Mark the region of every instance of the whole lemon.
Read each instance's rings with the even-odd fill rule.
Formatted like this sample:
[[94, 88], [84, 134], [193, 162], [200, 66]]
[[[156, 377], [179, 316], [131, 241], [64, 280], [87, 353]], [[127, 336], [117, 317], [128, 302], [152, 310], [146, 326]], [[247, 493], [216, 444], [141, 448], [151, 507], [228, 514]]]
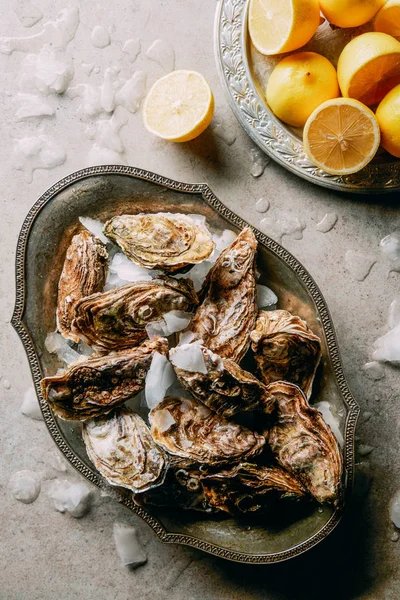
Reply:
[[380, 103], [376, 111], [376, 116], [381, 132], [381, 145], [391, 154], [396, 157], [400, 158], [400, 83], [388, 93]]
[[320, 7], [323, 14], [330, 23], [342, 28], [356, 27], [364, 24], [371, 20], [384, 4], [387, 0], [320, 0]]
[[269, 106], [275, 115], [284, 122], [295, 127], [302, 127], [315, 108], [327, 100], [337, 98], [340, 94], [335, 67], [323, 56], [313, 52], [299, 52], [286, 57], [278, 63], [269, 78], [266, 90], [266, 99]]

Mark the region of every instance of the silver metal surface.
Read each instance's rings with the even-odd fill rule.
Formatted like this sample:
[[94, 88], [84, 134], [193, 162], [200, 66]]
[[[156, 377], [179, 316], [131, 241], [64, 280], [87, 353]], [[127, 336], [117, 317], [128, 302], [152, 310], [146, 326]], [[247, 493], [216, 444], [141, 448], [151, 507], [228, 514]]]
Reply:
[[[116, 214], [165, 211], [203, 214], [214, 232], [229, 228], [239, 231], [247, 224], [219, 201], [207, 184], [190, 184], [177, 182], [144, 170], [121, 166], [103, 166], [89, 168], [72, 174], [57, 183], [41, 196], [28, 213], [19, 236], [16, 257], [16, 301], [12, 322], [25, 347], [45, 423], [56, 444], [73, 466], [90, 481], [102, 488], [106, 484], [88, 459], [82, 440], [80, 423], [60, 421], [54, 416], [41, 394], [40, 381], [43, 376], [54, 374], [60, 365], [44, 346], [46, 335], [55, 329], [55, 312], [57, 297], [57, 286], [67, 248], [73, 236], [80, 227], [79, 215], [105, 220]], [[277, 562], [299, 555], [323, 540], [338, 524], [353, 481], [354, 469], [354, 437], [359, 408], [352, 396], [345, 381], [332, 323], [326, 304], [316, 284], [303, 266], [279, 244], [253, 228], [259, 242], [258, 267], [261, 273], [261, 283], [267, 284], [278, 294], [279, 306], [305, 318], [314, 332], [321, 336], [323, 348], [322, 366], [318, 371], [313, 401], [326, 400], [340, 417], [340, 428], [344, 436], [345, 490], [341, 504], [337, 509], [312, 507], [308, 512], [297, 512], [283, 518], [278, 513], [265, 522], [222, 518], [186, 511], [145, 510], [134, 503], [129, 492], [118, 488], [118, 499], [147, 522], [163, 542], [186, 544], [230, 560], [259, 564]]]
[[[250, 137], [261, 149], [286, 168], [301, 177], [319, 185], [341, 191], [361, 193], [378, 193], [400, 191], [400, 160], [396, 159], [381, 149], [371, 163], [357, 173], [345, 176], [331, 175], [318, 168], [309, 161], [303, 149], [301, 130], [287, 126], [274, 116], [264, 100], [264, 93], [269, 74], [274, 66], [284, 55], [269, 57], [264, 56], [257, 51], [252, 44], [248, 34], [247, 17], [249, 0], [218, 0], [215, 21], [215, 52], [218, 69], [230, 104], [238, 120]], [[356, 30], [332, 30], [326, 21], [311, 41], [302, 50], [319, 52], [327, 56], [335, 65], [342, 48], [355, 34], [368, 30], [368, 25]]]

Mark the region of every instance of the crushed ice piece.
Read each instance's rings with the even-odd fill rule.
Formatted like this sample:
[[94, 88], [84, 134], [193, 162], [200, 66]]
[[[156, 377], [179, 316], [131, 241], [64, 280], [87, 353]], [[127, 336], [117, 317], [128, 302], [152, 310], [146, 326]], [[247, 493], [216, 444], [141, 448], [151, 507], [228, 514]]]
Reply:
[[186, 328], [189, 324], [192, 318], [192, 314], [184, 311], [176, 310], [172, 310], [163, 315], [163, 320], [164, 319], [168, 327], [169, 335], [173, 333], [179, 332]]
[[168, 395], [171, 396], [176, 396], [181, 398], [192, 399], [193, 397], [182, 385], [177, 378], [175, 381], [169, 389], [168, 391]]
[[35, 501], [40, 493], [41, 485], [35, 473], [27, 470], [23, 470], [13, 474], [9, 482], [9, 489], [14, 498], [22, 503], [29, 504]]
[[194, 285], [195, 290], [198, 291], [200, 290], [206, 277], [208, 272], [213, 265], [210, 261], [214, 259], [214, 253], [208, 262], [208, 260], [197, 264], [188, 272], [184, 274], [175, 275], [176, 278], [190, 278]]
[[336, 223], [338, 219], [337, 215], [334, 213], [326, 213], [322, 220], [316, 225], [316, 230], [323, 233], [326, 233], [332, 230]]
[[172, 363], [175, 366], [189, 372], [197, 372], [205, 374], [208, 372], [205, 363], [203, 353], [199, 343], [194, 342], [190, 344], [182, 344], [170, 350], [169, 356]]
[[339, 428], [339, 424], [337, 419], [333, 413], [331, 412], [331, 408], [330, 404], [326, 401], [321, 401], [315, 405], [315, 408], [321, 413], [323, 417], [325, 422], [329, 425], [339, 444], [342, 449], [344, 445], [344, 440], [343, 435]]
[[167, 42], [161, 39], [157, 39], [151, 44], [146, 53], [147, 57], [158, 64], [164, 69], [166, 73], [173, 71], [175, 66], [175, 53], [173, 47]]
[[19, 20], [23, 27], [30, 28], [41, 20], [44, 14], [33, 4], [28, 0], [12, 0], [12, 7]]
[[18, 93], [15, 100], [18, 102], [19, 106], [15, 114], [16, 121], [21, 121], [25, 119], [33, 117], [50, 116], [54, 114], [54, 110], [47, 100], [35, 94], [25, 93]]
[[386, 236], [381, 240], [380, 245], [381, 250], [391, 261], [396, 261], [400, 260], [400, 231], [396, 231]]
[[385, 375], [384, 369], [383, 369], [382, 365], [378, 362], [374, 360], [374, 361], [366, 363], [362, 368], [367, 378], [372, 380], [375, 381], [382, 379]]
[[369, 274], [373, 266], [376, 262], [376, 258], [367, 254], [350, 250], [345, 252], [345, 268], [354, 279], [358, 281], [364, 281]]
[[400, 490], [394, 494], [390, 506], [390, 516], [393, 523], [396, 527], [400, 529]]
[[147, 323], [145, 326], [146, 333], [150, 340], [155, 339], [159, 337], [168, 337], [167, 329], [167, 325], [163, 319], [162, 320]]
[[171, 364], [165, 356], [157, 352], [154, 352], [150, 368], [146, 376], [145, 389], [145, 394], [147, 406], [151, 409], [158, 405], [163, 399], [168, 389], [174, 382], [176, 378], [175, 373]]
[[23, 73], [19, 84], [21, 91], [33, 92], [36, 91], [44, 95], [55, 94], [62, 94], [67, 88], [73, 76], [73, 69], [72, 62], [66, 59], [64, 55], [50, 46], [46, 44], [38, 54], [28, 54], [23, 61]]
[[221, 234], [213, 234], [212, 238], [215, 244], [215, 249], [212, 255], [209, 260], [215, 261], [221, 253], [224, 250], [232, 243], [234, 242], [237, 237], [237, 233], [236, 233], [229, 229], [225, 229]]
[[373, 447], [365, 444], [360, 444], [358, 447], [357, 451], [360, 456], [365, 457], [363, 456], [368, 456], [374, 449]]
[[182, 333], [180, 333], [178, 345], [189, 344], [196, 338], [195, 332], [189, 330]]
[[55, 509], [62, 513], [67, 513], [76, 518], [82, 518], [90, 509], [92, 497], [92, 490], [86, 483], [80, 482], [73, 482], [66, 480], [55, 479], [52, 483], [48, 493], [49, 497], [52, 501]]
[[400, 325], [400, 297], [398, 297], [393, 300], [390, 305], [388, 315], [388, 325], [390, 329], [393, 329], [399, 325]]
[[91, 233], [99, 239], [105, 244], [110, 243], [110, 241], [103, 232], [104, 223], [99, 220], [88, 217], [79, 217], [80, 223]]
[[121, 252], [117, 252], [113, 257], [109, 267], [109, 272], [117, 274], [120, 279], [126, 282], [149, 281], [155, 277], [156, 277], [159, 271], [152, 271], [135, 264], [131, 261]]
[[255, 207], [258, 212], [263, 213], [267, 212], [269, 210], [270, 204], [269, 200], [265, 197], [261, 197], [256, 203]]
[[113, 535], [117, 553], [123, 565], [129, 565], [134, 569], [147, 562], [147, 556], [137, 534], [136, 528], [125, 524], [116, 522], [113, 528]]
[[131, 113], [136, 113], [140, 107], [142, 101], [146, 94], [147, 73], [141, 71], [136, 71], [130, 79], [126, 80], [121, 88], [116, 95], [116, 99], [117, 103], [125, 107]]
[[115, 111], [109, 119], [101, 119], [97, 121], [95, 136], [95, 142], [88, 154], [88, 165], [99, 164], [125, 164], [124, 152], [125, 150], [120, 134], [120, 130], [128, 122], [128, 116], [126, 110], [120, 106], [116, 106]]
[[11, 382], [8, 380], [6, 378], [3, 382], [3, 387], [6, 389], [10, 389], [11, 387]]
[[261, 309], [265, 307], [275, 306], [278, 302], [278, 298], [272, 290], [266, 286], [257, 283], [257, 298], [258, 308]]
[[46, 336], [45, 342], [45, 346], [47, 351], [52, 354], [56, 354], [59, 359], [68, 365], [81, 357], [81, 355], [77, 352], [69, 345], [67, 340], [58, 332], [52, 332]]
[[140, 52], [141, 48], [141, 44], [139, 39], [130, 39], [125, 42], [125, 43], [122, 49], [124, 53], [128, 54], [132, 61], [133, 62], [135, 61]]
[[303, 232], [306, 228], [306, 223], [302, 220], [288, 213], [280, 213], [279, 217], [266, 217], [261, 220], [260, 225], [267, 234], [275, 238], [278, 242], [282, 241], [283, 236], [287, 235], [296, 240], [300, 240], [303, 239]]
[[400, 364], [400, 325], [397, 325], [396, 327], [377, 339], [373, 344], [374, 350], [372, 357], [374, 361], [389, 362], [395, 364]]
[[259, 147], [254, 147], [250, 150], [251, 166], [250, 172], [252, 176], [256, 178], [261, 176], [264, 172], [266, 167], [269, 163], [270, 159]]
[[35, 420], [41, 420], [43, 419], [39, 404], [36, 393], [34, 387], [30, 387], [24, 394], [24, 398], [23, 402], [21, 406], [21, 410], [22, 414]]
[[166, 409], [162, 409], [157, 412], [158, 423], [158, 428], [160, 432], [164, 432], [168, 430], [172, 425], [176, 423], [175, 419], [173, 417], [170, 412]]
[[197, 224], [203, 226], [207, 227], [206, 218], [205, 216], [197, 213], [190, 213], [186, 215], [188, 217]]
[[91, 42], [94, 47], [102, 49], [106, 47], [110, 44], [110, 37], [108, 32], [106, 28], [100, 25], [96, 25], [93, 29], [91, 33]]
[[15, 139], [14, 149], [15, 169], [20, 170], [24, 173], [25, 178], [28, 183], [31, 183], [33, 179], [33, 172], [37, 169], [51, 169], [64, 164], [67, 155], [64, 149], [57, 140], [47, 135], [40, 135]]

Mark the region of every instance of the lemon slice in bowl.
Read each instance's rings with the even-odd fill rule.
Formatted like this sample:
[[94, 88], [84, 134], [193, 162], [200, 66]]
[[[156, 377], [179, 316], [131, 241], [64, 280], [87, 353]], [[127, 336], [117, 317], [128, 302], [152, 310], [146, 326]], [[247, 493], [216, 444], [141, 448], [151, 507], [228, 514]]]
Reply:
[[186, 70], [179, 70], [170, 73], [156, 81], [151, 88], [144, 102], [143, 115], [145, 127], [152, 133], [166, 140], [176, 142], [185, 142], [193, 139], [202, 133], [208, 126], [212, 120], [214, 109], [214, 98], [210, 87], [202, 75], [198, 72]]
[[338, 175], [347, 175], [359, 171], [371, 161], [379, 147], [380, 137], [379, 125], [373, 112], [359, 101], [347, 98], [338, 98], [325, 102], [315, 109], [306, 122], [303, 134], [304, 149], [311, 162], [328, 173]]
[[344, 48], [338, 59], [337, 71], [339, 84], [343, 96], [354, 98], [367, 105], [374, 105], [381, 101], [386, 94], [400, 82], [400, 42], [388, 34], [377, 32], [369, 32], [360, 35], [351, 40]]
[[317, 29], [320, 23], [320, 10], [318, 0], [250, 0], [248, 23], [250, 36], [253, 44], [262, 54], [273, 55], [298, 49], [309, 41]]

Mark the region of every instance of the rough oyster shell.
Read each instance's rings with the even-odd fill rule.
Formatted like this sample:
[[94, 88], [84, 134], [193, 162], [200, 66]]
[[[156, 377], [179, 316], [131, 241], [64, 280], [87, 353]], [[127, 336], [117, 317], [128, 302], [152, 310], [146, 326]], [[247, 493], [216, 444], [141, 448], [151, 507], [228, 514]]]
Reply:
[[107, 236], [119, 245], [129, 259], [136, 264], [151, 269], [160, 269], [166, 272], [173, 273], [206, 259], [214, 251], [214, 244], [210, 233], [204, 224], [193, 220], [190, 216], [182, 214], [162, 213], [154, 214], [122, 215], [111, 219], [105, 224], [104, 231]]
[[[190, 465], [190, 462], [212, 465], [217, 465], [245, 460], [260, 453], [265, 443], [265, 438], [237, 424], [229, 422], [223, 417], [212, 412], [205, 406], [198, 401], [169, 396], [151, 410], [149, 417], [152, 435], [156, 442], [169, 453], [187, 460]], [[165, 413], [169, 413], [175, 422], [166, 429], [165, 424]]]
[[190, 328], [196, 335], [198, 339], [202, 339], [205, 346], [225, 358], [230, 358], [237, 363], [242, 359], [248, 348], [250, 341], [250, 333], [255, 324], [257, 312], [255, 270], [255, 255], [257, 248], [257, 242], [255, 236], [249, 228], [244, 228], [233, 243], [224, 250], [208, 273], [199, 296], [202, 303], [197, 310], [191, 323]]
[[166, 455], [155, 443], [146, 424], [141, 417], [125, 407], [117, 410], [110, 415], [84, 422], [82, 434], [88, 456], [96, 468], [111, 485], [121, 486], [136, 492], [142, 492], [163, 483], [166, 474], [168, 462]]
[[308, 397], [310, 397], [314, 378], [321, 356], [321, 343], [319, 338], [310, 330], [305, 321], [285, 310], [277, 310], [273, 311], [260, 311], [258, 315], [255, 328], [250, 335], [260, 377], [263, 382], [268, 384], [274, 381], [287, 381], [298, 385]]
[[72, 326], [72, 332], [95, 349], [102, 350], [122, 349], [134, 346], [138, 344], [147, 337], [145, 328], [146, 324], [162, 319], [163, 314], [173, 310], [191, 311], [198, 299], [192, 283], [189, 279], [176, 280], [165, 276], [149, 281], [136, 282], [117, 289], [112, 289], [104, 293], [98, 293], [82, 299], [75, 305], [75, 316]]
[[[204, 511], [204, 494], [197, 471], [189, 472], [182, 469], [178, 470], [173, 469], [169, 469], [165, 482], [162, 485], [143, 493], [137, 494], [134, 497], [135, 502], [141, 506], [157, 506], [188, 509]], [[186, 476], [187, 482], [183, 482], [178, 478], [180, 472], [184, 472]]]
[[[256, 379], [252, 374], [240, 368], [236, 363], [229, 359], [223, 359], [203, 346], [201, 348], [207, 373], [193, 372], [185, 370], [174, 365], [174, 369], [182, 385], [196, 398], [213, 411], [228, 417], [240, 412], [262, 408], [266, 412], [272, 412], [274, 405], [274, 399], [269, 393], [267, 387]], [[170, 358], [173, 360], [174, 348], [170, 352]]]
[[310, 407], [305, 396], [298, 386], [286, 382], [275, 382], [268, 386], [269, 391], [276, 397], [276, 418], [269, 432], [268, 441], [271, 449], [280, 465], [290, 473], [299, 479], [303, 485], [319, 503], [328, 502], [337, 503], [342, 475], [342, 456], [336, 438], [318, 410]]
[[41, 383], [43, 395], [56, 414], [64, 420], [85, 420], [108, 413], [144, 388], [146, 376], [151, 364], [154, 351], [167, 355], [168, 351], [168, 341], [162, 337], [152, 341], [146, 341], [141, 346], [100, 357], [90, 357], [85, 360], [73, 363], [62, 375], [44, 378]]
[[268, 467], [247, 463], [243, 463], [227, 469], [201, 476], [201, 483], [204, 495], [204, 505], [213, 510], [218, 510], [234, 514], [240, 512], [256, 511], [264, 505], [272, 493], [276, 496], [296, 499], [306, 496], [307, 492], [296, 478], [280, 467]]
[[56, 317], [58, 330], [64, 337], [79, 342], [79, 337], [71, 332], [71, 325], [74, 315], [74, 304], [83, 297], [93, 294], [102, 290], [104, 286], [107, 272], [108, 254], [105, 246], [100, 240], [86, 230], [84, 230], [72, 238], [71, 244], [68, 248], [58, 286], [58, 296]]

